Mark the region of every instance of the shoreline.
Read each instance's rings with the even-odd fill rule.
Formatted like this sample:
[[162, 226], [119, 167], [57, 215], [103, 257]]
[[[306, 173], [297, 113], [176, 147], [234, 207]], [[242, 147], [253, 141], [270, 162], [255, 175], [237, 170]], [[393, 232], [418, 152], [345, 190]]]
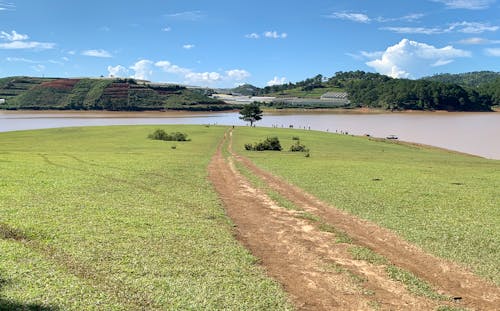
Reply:
[[[394, 111], [378, 108], [324, 108], [312, 109], [296, 108], [276, 109], [263, 107], [262, 110], [265, 114], [277, 114], [302, 113], [319, 114], [323, 113], [354, 114], [449, 114], [472, 113], [476, 114], [483, 113], [500, 113], [500, 107], [494, 107], [492, 111], [457, 111], [435, 110], [406, 110]], [[234, 113], [240, 111], [236, 109], [218, 111], [214, 111], [168, 110], [121, 111], [101, 110], [67, 110], [49, 109], [45, 110], [23, 109], [10, 110], [4, 109], [0, 109], [0, 114], [7, 115], [24, 114], [28, 113], [33, 114], [58, 114], [62, 115], [67, 114], [78, 114], [125, 115], [140, 115], [142, 116], [153, 115], [157, 117], [162, 114], [169, 115], [200, 115], [226, 113]]]

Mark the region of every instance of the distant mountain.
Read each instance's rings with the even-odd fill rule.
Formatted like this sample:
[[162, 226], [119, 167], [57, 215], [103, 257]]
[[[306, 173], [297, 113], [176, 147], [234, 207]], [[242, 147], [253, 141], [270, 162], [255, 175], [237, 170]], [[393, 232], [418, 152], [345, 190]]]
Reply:
[[261, 88], [254, 86], [250, 84], [244, 84], [234, 88], [230, 89], [229, 92], [235, 95], [254, 96], [256, 96], [260, 94], [262, 90]]
[[456, 74], [438, 74], [433, 76], [421, 78], [423, 79], [421, 80], [436, 81], [434, 82], [452, 83], [471, 88], [476, 88], [482, 85], [491, 83], [500, 77], [500, 72], [484, 71], [479, 71], [475, 72], [472, 72]]
[[104, 110], [119, 111], [156, 110], [189, 110], [214, 111], [234, 109], [235, 107], [219, 100], [209, 97], [211, 92], [206, 89], [187, 88], [183, 86], [167, 84], [156, 84], [130, 79], [110, 79], [104, 78], [100, 79], [80, 78], [72, 79], [21, 77], [10, 77], [0, 79], [0, 98], [6, 101], [0, 105], [0, 109], [34, 109], [39, 110], [46, 109]]

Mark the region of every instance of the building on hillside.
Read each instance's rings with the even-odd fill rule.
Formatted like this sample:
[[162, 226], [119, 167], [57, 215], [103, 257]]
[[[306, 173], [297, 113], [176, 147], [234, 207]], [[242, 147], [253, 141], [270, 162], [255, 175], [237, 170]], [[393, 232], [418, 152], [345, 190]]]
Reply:
[[6, 102], [5, 99], [1, 98], [0, 99], [0, 104], [4, 104]]

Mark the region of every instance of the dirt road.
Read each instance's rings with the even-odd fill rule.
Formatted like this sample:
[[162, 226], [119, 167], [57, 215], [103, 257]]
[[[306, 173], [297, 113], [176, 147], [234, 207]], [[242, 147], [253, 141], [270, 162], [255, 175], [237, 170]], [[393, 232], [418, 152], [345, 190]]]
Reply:
[[[209, 177], [220, 196], [228, 214], [236, 226], [236, 237], [258, 258], [268, 274], [282, 284], [297, 308], [301, 310], [436, 310], [439, 306], [464, 307], [476, 310], [499, 310], [500, 294], [499, 288], [477, 277], [458, 265], [432, 256], [403, 240], [393, 233], [374, 224], [357, 218], [335, 208], [279, 178], [255, 166], [250, 160], [234, 153], [231, 148], [233, 132], [227, 132], [209, 166]], [[390, 278], [386, 270], [388, 265], [399, 267], [414, 274], [431, 285], [437, 292], [448, 298], [432, 299], [410, 292], [403, 283]], [[351, 251], [353, 247], [365, 247], [387, 259], [384, 263], [355, 259]], [[267, 193], [270, 189], [293, 203], [296, 209], [286, 209], [271, 199]], [[265, 184], [264, 188], [255, 186], [237, 170], [237, 162]], [[339, 242], [337, 238], [346, 233], [350, 240]]]

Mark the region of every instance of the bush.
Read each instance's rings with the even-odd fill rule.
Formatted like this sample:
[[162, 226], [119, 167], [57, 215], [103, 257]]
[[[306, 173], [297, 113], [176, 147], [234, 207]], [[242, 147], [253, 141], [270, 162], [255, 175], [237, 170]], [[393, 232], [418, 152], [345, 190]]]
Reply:
[[187, 138], [187, 134], [179, 132], [175, 132], [170, 134], [161, 129], [157, 129], [152, 133], [148, 135], [148, 138], [155, 140], [172, 141], [189, 141], [191, 140]]
[[269, 137], [265, 140], [261, 142], [253, 144], [255, 145], [247, 144], [244, 145], [246, 150], [261, 151], [269, 150], [274, 151], [281, 151], [282, 149], [280, 142], [278, 138], [279, 137]]
[[294, 152], [308, 152], [309, 150], [306, 146], [300, 143], [300, 140], [296, 140], [295, 144], [294, 144], [290, 147], [289, 151]]

